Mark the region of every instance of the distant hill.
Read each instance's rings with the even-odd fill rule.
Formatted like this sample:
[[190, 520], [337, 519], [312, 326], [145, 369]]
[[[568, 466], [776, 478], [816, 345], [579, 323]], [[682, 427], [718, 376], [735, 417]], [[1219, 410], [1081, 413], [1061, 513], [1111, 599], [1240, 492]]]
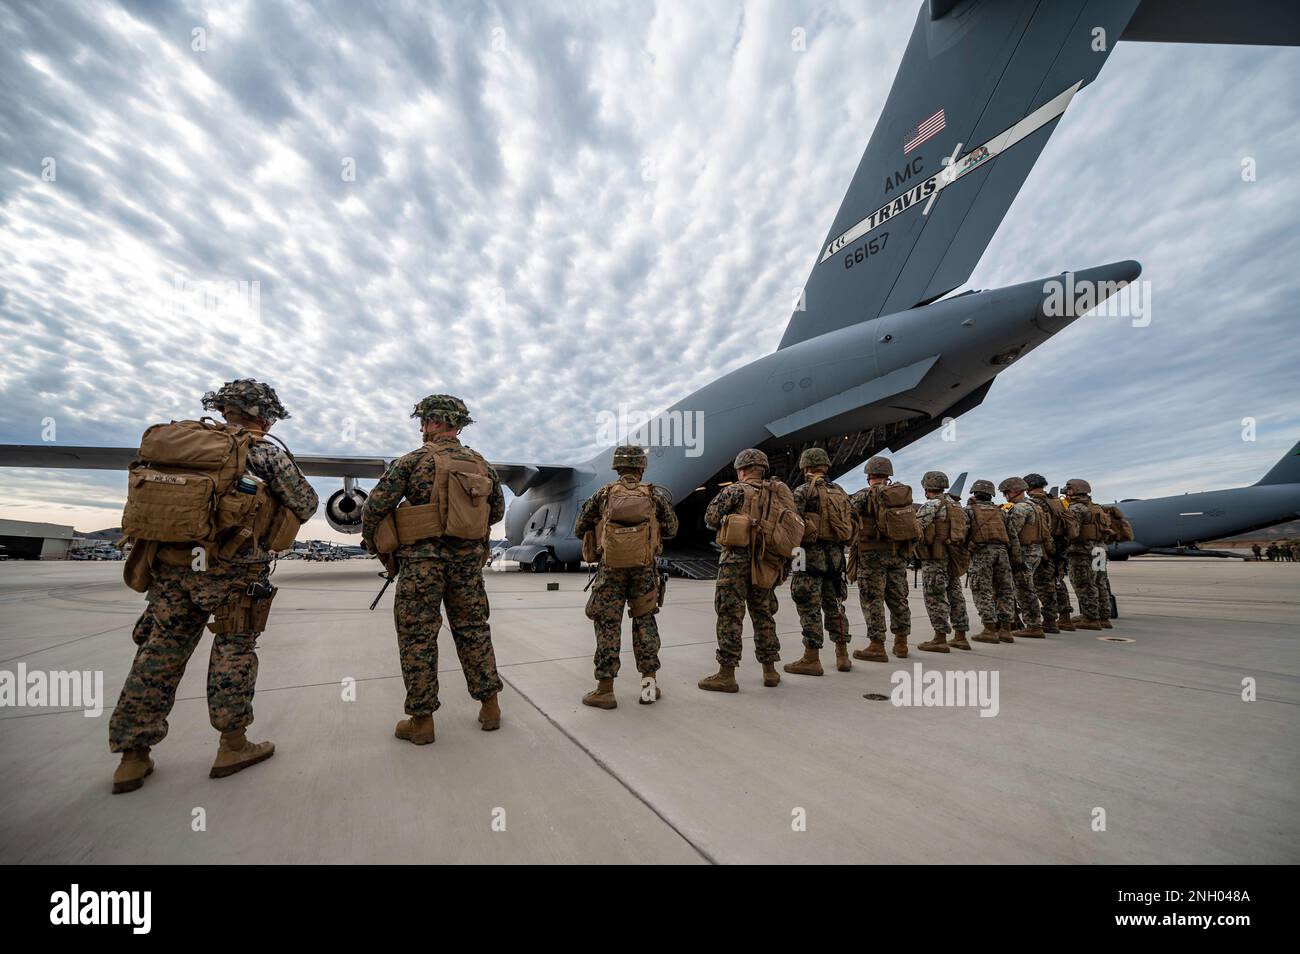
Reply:
[[1235, 544], [1259, 542], [1263, 545], [1283, 539], [1293, 539], [1300, 538], [1300, 520], [1294, 520], [1271, 527], [1243, 534], [1204, 544], [1207, 548], [1215, 544]]
[[82, 532], [74, 529], [74, 536], [82, 538], [96, 540], [115, 541], [122, 536], [122, 529], [118, 527], [99, 530], [92, 532]]

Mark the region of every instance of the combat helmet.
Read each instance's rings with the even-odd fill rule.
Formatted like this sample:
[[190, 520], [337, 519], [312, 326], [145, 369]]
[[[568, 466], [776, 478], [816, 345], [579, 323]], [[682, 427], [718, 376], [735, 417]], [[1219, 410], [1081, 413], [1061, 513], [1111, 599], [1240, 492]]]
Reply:
[[941, 491], [950, 486], [950, 481], [945, 473], [938, 471], [930, 471], [925, 473], [921, 481], [922, 488], [928, 490]]
[[893, 476], [894, 472], [892, 464], [889, 458], [882, 456], [874, 456], [867, 461], [864, 470], [865, 474], [869, 476]]
[[1065, 483], [1064, 488], [1064, 492], [1067, 496], [1090, 495], [1092, 490], [1088, 481], [1078, 478], [1072, 478]]
[[1005, 479], [1000, 483], [998, 489], [1004, 496], [1028, 490], [1028, 483], [1022, 478], [1013, 476]]
[[434, 394], [426, 397], [416, 404], [410, 416], [425, 422], [432, 420], [457, 428], [464, 427], [474, 423], [464, 402], [457, 397], [445, 394]]
[[974, 495], [986, 495], [990, 497], [994, 494], [995, 490], [994, 486], [991, 481], [984, 479], [974, 481], [971, 487], [971, 493]]
[[829, 469], [831, 463], [829, 455], [825, 449], [820, 447], [813, 447], [802, 451], [799, 461], [800, 470], [823, 468]]
[[646, 468], [648, 459], [646, 450], [638, 445], [620, 445], [614, 450], [612, 460], [612, 469], [617, 470], [628, 468], [642, 471]]
[[736, 457], [733, 464], [738, 473], [741, 469], [753, 467], [762, 467], [766, 472], [770, 467], [768, 457], [764, 452], [755, 448], [748, 448], [740, 452]]
[[1039, 489], [1047, 486], [1047, 480], [1043, 475], [1035, 473], [1029, 473], [1024, 476], [1024, 480], [1028, 489]]
[[215, 392], [209, 391], [202, 398], [202, 406], [206, 409], [220, 412], [231, 406], [251, 416], [273, 422], [289, 418], [290, 414], [280, 402], [274, 389], [268, 384], [249, 378], [235, 380], [224, 384]]

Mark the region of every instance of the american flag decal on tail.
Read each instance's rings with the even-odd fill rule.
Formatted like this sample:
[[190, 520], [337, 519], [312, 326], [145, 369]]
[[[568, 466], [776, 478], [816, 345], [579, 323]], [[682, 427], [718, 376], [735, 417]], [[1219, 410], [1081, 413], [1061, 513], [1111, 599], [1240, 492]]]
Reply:
[[936, 113], [920, 122], [916, 128], [904, 142], [904, 152], [907, 154], [940, 132], [945, 128], [945, 110], [941, 107]]

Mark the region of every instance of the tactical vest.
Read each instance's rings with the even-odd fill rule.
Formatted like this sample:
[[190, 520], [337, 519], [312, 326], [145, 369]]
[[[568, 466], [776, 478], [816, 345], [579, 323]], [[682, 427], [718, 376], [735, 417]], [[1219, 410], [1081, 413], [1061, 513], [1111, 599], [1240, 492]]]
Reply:
[[1018, 532], [1018, 540], [1021, 545], [1031, 545], [1040, 543], [1044, 536], [1040, 531], [1040, 518], [1037, 507], [1030, 515], [1032, 520], [1027, 519]]
[[975, 501], [970, 504], [973, 520], [970, 535], [971, 544], [1009, 544], [1009, 539], [1003, 514], [1000, 508], [994, 504]]
[[1074, 503], [1083, 503], [1088, 513], [1081, 519], [1077, 541], [1091, 543], [1104, 543], [1109, 525], [1109, 521], [1102, 507], [1094, 503], [1089, 499], [1071, 501]]
[[920, 559], [937, 560], [948, 559], [950, 549], [961, 545], [966, 541], [967, 531], [965, 512], [944, 493], [938, 499], [941, 505], [934, 519], [924, 528], [922, 541], [916, 549]]
[[490, 500], [493, 484], [487, 462], [474, 451], [460, 444], [450, 444], [440, 447], [430, 447], [421, 462], [431, 457], [435, 464], [430, 502], [413, 506], [405, 500], [394, 512], [397, 542], [404, 547], [430, 539], [445, 537], [486, 541], [490, 530]]

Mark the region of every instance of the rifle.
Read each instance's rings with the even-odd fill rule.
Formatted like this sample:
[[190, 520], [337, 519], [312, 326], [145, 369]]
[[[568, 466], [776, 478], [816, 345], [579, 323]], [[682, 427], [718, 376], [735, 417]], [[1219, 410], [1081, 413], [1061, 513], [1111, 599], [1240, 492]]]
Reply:
[[667, 571], [657, 568], [658, 576], [658, 589], [657, 606], [661, 608], [664, 604], [668, 575]]
[[379, 558], [385, 569], [385, 573], [381, 574], [385, 581], [379, 592], [368, 608], [373, 611], [386, 591], [398, 574], [399, 564], [395, 556], [385, 555], [380, 555]]
[[590, 589], [598, 575], [600, 563], [594, 563], [587, 583], [583, 590], [584, 593]]

